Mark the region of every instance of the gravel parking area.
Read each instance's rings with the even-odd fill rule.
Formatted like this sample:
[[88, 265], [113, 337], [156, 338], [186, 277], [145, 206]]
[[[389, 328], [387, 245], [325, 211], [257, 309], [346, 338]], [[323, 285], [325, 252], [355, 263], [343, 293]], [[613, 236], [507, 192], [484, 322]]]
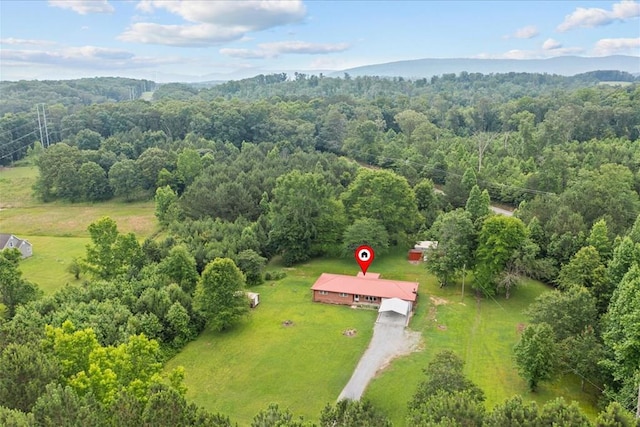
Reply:
[[405, 355], [417, 350], [421, 341], [421, 333], [405, 330], [406, 317], [393, 312], [381, 313], [374, 327], [373, 335], [370, 343], [355, 369], [350, 380], [340, 394], [338, 400], [348, 399], [359, 400], [364, 392], [369, 382], [374, 378], [378, 371], [386, 367], [391, 360], [399, 356]]

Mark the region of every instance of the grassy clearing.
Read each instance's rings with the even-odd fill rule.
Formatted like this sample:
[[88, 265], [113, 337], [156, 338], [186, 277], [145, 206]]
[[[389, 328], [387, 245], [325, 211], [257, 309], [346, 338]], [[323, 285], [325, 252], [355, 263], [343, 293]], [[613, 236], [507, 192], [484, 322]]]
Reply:
[[[226, 333], [205, 332], [168, 363], [168, 368], [185, 365], [189, 398], [210, 410], [227, 414], [242, 425], [246, 425], [258, 411], [273, 401], [308, 419], [316, 420], [325, 403], [334, 402], [369, 342], [376, 313], [313, 303], [308, 289], [321, 272], [356, 274], [358, 267], [352, 259], [336, 260], [314, 260], [286, 271], [289, 277], [281, 281], [256, 287], [263, 301], [248, 320], [239, 327]], [[411, 328], [422, 332], [425, 342], [425, 350], [396, 360], [372, 382], [364, 396], [391, 417], [396, 426], [404, 425], [406, 406], [422, 377], [422, 370], [437, 351], [448, 348], [455, 351], [466, 360], [466, 374], [484, 389], [487, 396], [487, 409], [516, 393], [541, 403], [559, 396], [578, 401], [587, 414], [593, 415], [595, 411], [587, 394], [580, 392], [579, 380], [568, 376], [552, 384], [543, 384], [535, 395], [528, 392], [513, 363], [511, 350], [518, 338], [518, 326], [526, 321], [522, 312], [534, 298], [546, 290], [544, 285], [534, 282], [516, 290], [510, 300], [500, 298], [478, 301], [468, 289], [462, 302], [459, 287], [439, 288], [434, 278], [426, 273], [423, 265], [410, 265], [405, 260], [405, 253], [401, 252], [375, 259], [371, 272], [381, 272], [385, 278], [420, 281], [419, 304]], [[346, 328], [356, 328], [359, 334], [354, 338], [345, 338], [341, 333]], [[282, 327], [282, 320], [293, 319], [295, 326], [288, 328]], [[431, 299], [436, 296], [437, 306]]]
[[88, 237], [87, 226], [103, 216], [108, 216], [116, 221], [121, 232], [133, 232], [140, 237], [150, 236], [157, 228], [157, 221], [154, 215], [154, 205], [153, 201], [130, 203], [112, 201], [92, 204], [84, 203], [71, 204], [62, 202], [43, 203], [34, 198], [32, 194], [32, 187], [37, 178], [38, 170], [34, 167], [17, 167], [0, 169], [0, 232], [11, 233], [20, 236], [49, 236], [72, 237]]
[[[312, 303], [310, 289], [313, 280], [293, 273], [289, 278], [252, 288], [260, 294], [261, 302], [246, 321], [230, 331], [222, 333], [206, 331], [167, 364], [167, 370], [181, 365], [187, 369], [185, 381], [188, 388], [188, 397], [196, 403], [210, 410], [226, 414], [241, 425], [248, 425], [255, 415], [274, 401], [309, 419], [317, 419], [325, 404], [333, 402], [348, 380], [371, 337], [376, 312]], [[347, 329], [357, 329], [357, 334], [351, 338], [342, 334]], [[283, 321], [292, 320], [293, 326], [284, 326]]]
[[93, 204], [64, 204], [55, 202], [32, 207], [18, 208], [10, 208], [0, 212], [0, 230], [20, 236], [24, 235], [35, 236], [82, 237], [89, 237], [87, 226], [104, 216], [108, 216], [117, 222], [119, 232], [133, 232], [139, 237], [145, 237], [153, 234], [157, 227], [157, 222], [154, 216], [154, 206], [152, 202], [126, 204], [115, 202], [108, 202]]
[[90, 242], [90, 238], [73, 237], [21, 236], [31, 242], [34, 248], [34, 255], [27, 259], [21, 261], [20, 268], [22, 270], [24, 278], [38, 285], [45, 293], [49, 294], [62, 287], [67, 283], [73, 283], [77, 282], [73, 275], [67, 272], [66, 269], [73, 259], [85, 255], [85, 246]]
[[37, 178], [38, 171], [36, 167], [25, 167], [0, 168], [0, 232], [13, 234], [32, 242], [34, 256], [21, 262], [21, 268], [25, 278], [37, 284], [48, 294], [76, 279], [65, 270], [74, 257], [85, 256], [85, 246], [89, 241], [87, 227], [93, 222], [104, 216], [108, 216], [116, 221], [121, 232], [133, 232], [141, 239], [153, 234], [158, 228], [153, 202], [124, 203], [115, 201], [92, 204], [67, 204], [62, 202], [42, 203], [32, 196], [32, 187]]
[[519, 330], [525, 325], [526, 319], [522, 312], [535, 298], [547, 289], [544, 285], [531, 281], [516, 290], [508, 301], [502, 298], [476, 300], [475, 295], [468, 290], [462, 300], [460, 286], [440, 288], [434, 280], [421, 281], [420, 296], [422, 304], [411, 324], [411, 328], [422, 332], [426, 345], [423, 351], [398, 360], [371, 383], [364, 396], [389, 415], [397, 426], [403, 426], [407, 404], [423, 377], [422, 370], [437, 352], [444, 349], [452, 349], [465, 360], [465, 371], [468, 377], [482, 388], [486, 395], [486, 407], [490, 410], [496, 404], [513, 395], [518, 394], [541, 405], [558, 396], [563, 396], [567, 401], [576, 400], [588, 416], [595, 417], [596, 409], [591, 395], [581, 392], [579, 380], [573, 376], [566, 376], [553, 383], [542, 383], [537, 393], [530, 393], [524, 380], [520, 378], [512, 358], [512, 349], [519, 338]]
[[15, 208], [29, 206], [36, 203], [32, 196], [32, 187], [35, 182], [38, 172], [36, 167], [26, 167], [0, 168], [0, 208]]

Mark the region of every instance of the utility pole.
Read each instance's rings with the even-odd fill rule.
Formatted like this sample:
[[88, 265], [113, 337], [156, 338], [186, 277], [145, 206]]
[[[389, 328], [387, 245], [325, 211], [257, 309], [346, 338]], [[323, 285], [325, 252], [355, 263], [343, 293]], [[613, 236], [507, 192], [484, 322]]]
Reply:
[[43, 138], [42, 125], [40, 117], [40, 108], [39, 104], [36, 104], [37, 114], [39, 128], [40, 140], [42, 146], [44, 149], [44, 142]]
[[46, 137], [46, 145], [48, 149], [50, 145], [50, 143], [49, 135], [48, 131], [46, 115], [45, 108], [45, 104], [43, 103], [42, 105], [44, 126]]
[[639, 418], [640, 420], [640, 384], [639, 382], [638, 391], [638, 401], [636, 414], [636, 418]]
[[464, 298], [464, 289], [465, 285], [466, 267], [466, 263], [464, 263], [463, 265], [463, 269], [462, 286], [462, 297], [461, 299], [463, 302]]

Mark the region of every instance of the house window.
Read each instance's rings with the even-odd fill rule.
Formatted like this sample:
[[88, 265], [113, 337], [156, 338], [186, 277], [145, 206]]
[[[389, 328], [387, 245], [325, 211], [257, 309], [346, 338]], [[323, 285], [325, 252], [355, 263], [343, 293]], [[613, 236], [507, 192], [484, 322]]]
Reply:
[[377, 297], [371, 296], [366, 296], [364, 297], [366, 301], [374, 302], [377, 301]]
[[319, 291], [319, 294], [322, 295], [328, 295], [328, 292], [326, 291]]
[[346, 293], [340, 293], [340, 297], [346, 297], [349, 295]]

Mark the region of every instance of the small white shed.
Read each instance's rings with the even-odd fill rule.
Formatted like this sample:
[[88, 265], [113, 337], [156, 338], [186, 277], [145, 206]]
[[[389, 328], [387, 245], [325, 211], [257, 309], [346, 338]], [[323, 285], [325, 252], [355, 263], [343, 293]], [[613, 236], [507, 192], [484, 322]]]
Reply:
[[260, 302], [258, 293], [251, 292], [247, 292], [247, 296], [249, 299], [251, 308], [255, 308], [259, 303]]

